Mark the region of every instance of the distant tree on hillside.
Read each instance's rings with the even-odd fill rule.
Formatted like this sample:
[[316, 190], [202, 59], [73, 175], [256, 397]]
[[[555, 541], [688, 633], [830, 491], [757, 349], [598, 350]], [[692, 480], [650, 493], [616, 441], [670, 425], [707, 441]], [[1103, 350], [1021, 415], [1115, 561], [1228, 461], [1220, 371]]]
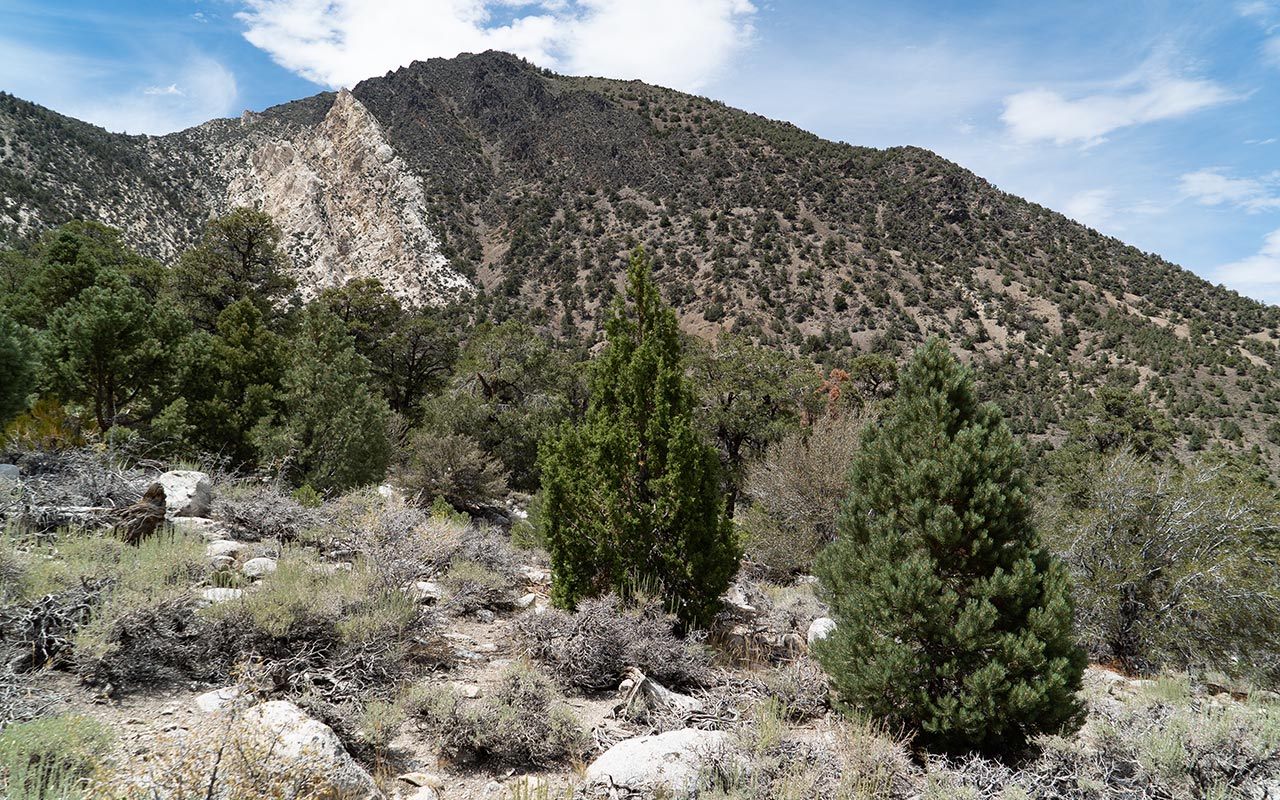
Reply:
[[246, 298], [255, 304], [271, 328], [281, 313], [278, 305], [297, 285], [287, 273], [288, 259], [281, 246], [282, 233], [268, 213], [246, 208], [236, 208], [227, 215], [210, 220], [206, 225], [199, 244], [182, 255], [173, 272], [172, 289], [194, 323], [202, 329], [213, 330], [220, 313], [237, 300]]

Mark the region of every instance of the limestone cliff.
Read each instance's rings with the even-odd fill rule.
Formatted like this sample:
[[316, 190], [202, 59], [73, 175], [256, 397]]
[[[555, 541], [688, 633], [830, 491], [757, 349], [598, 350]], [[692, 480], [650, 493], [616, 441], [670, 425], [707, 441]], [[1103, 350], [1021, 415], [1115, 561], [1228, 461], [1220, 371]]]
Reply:
[[[401, 299], [413, 303], [438, 304], [473, 294], [471, 282], [451, 268], [429, 223], [421, 180], [410, 172], [386, 140], [377, 121], [351, 93], [344, 89], [338, 94], [322, 122], [312, 130], [301, 129], [294, 138], [280, 138], [271, 134], [247, 136], [222, 155], [220, 170], [227, 180], [223, 207], [254, 206], [269, 212], [282, 228], [304, 297], [359, 276], [376, 278]], [[246, 118], [245, 125], [258, 124], [251, 116]]]

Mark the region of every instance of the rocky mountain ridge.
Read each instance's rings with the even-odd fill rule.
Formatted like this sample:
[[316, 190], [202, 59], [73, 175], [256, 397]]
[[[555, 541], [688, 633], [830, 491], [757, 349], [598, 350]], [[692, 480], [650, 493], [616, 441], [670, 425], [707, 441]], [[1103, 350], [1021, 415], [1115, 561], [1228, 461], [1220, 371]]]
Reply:
[[161, 137], [118, 136], [0, 94], [0, 238], [18, 244], [72, 217], [95, 218], [123, 229], [132, 245], [167, 263], [193, 242], [203, 219], [238, 204], [261, 205], [281, 222], [298, 277], [309, 292], [359, 274], [378, 277], [404, 299], [430, 305], [466, 299], [476, 320], [524, 316], [560, 335], [592, 337], [633, 245], [644, 243], [654, 257], [656, 276], [688, 331], [708, 337], [724, 327], [834, 367], [871, 348], [900, 352], [931, 334], [943, 334], [978, 368], [988, 395], [1002, 403], [1023, 435], [1053, 442], [1095, 386], [1117, 383], [1146, 395], [1179, 425], [1182, 446], [1193, 448], [1217, 441], [1276, 460], [1280, 313], [1014, 196], [928, 151], [908, 147], [879, 150], [837, 143], [712, 101], [634, 82], [557, 76], [503, 53], [421, 61], [337, 94], [327, 93]]

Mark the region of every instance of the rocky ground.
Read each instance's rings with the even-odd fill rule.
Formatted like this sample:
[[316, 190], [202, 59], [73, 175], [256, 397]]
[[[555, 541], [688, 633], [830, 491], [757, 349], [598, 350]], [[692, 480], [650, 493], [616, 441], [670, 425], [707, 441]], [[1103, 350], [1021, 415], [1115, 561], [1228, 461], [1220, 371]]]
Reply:
[[[655, 605], [628, 611], [609, 599], [587, 603], [574, 615], [551, 609], [545, 554], [514, 547], [509, 534], [411, 508], [388, 487], [311, 507], [264, 485], [190, 471], [97, 473], [78, 463], [29, 463], [8, 485], [10, 528], [0, 552], [0, 643], [11, 668], [0, 675], [0, 765], [31, 714], [97, 720], [110, 734], [111, 746], [88, 775], [89, 797], [255, 797], [470, 798], [636, 797], [1169, 798], [1280, 798], [1280, 703], [1275, 695], [1171, 675], [1142, 681], [1096, 666], [1086, 673], [1087, 723], [1071, 737], [1045, 737], [1022, 762], [938, 758], [915, 752], [902, 738], [831, 710], [825, 675], [807, 655], [810, 639], [830, 628], [810, 580], [775, 586], [743, 576], [726, 597], [726, 609], [712, 631], [678, 641]], [[166, 526], [133, 550], [113, 538], [126, 504], [155, 481], [166, 488]], [[74, 595], [91, 610], [69, 624]]]

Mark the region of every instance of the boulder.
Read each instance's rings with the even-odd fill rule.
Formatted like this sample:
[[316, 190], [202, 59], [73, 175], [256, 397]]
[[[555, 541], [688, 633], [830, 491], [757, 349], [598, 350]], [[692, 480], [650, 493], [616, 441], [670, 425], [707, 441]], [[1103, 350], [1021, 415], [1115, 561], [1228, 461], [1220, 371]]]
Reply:
[[6, 463], [0, 465], [0, 485], [7, 483], [18, 483], [20, 480], [20, 470], [18, 466]]
[[163, 473], [157, 480], [164, 489], [168, 517], [208, 517], [211, 501], [211, 483], [208, 475], [202, 472], [186, 470], [179, 470]]
[[237, 724], [240, 729], [266, 737], [271, 744], [269, 762], [263, 764], [264, 770], [278, 774], [303, 773], [322, 775], [331, 785], [334, 795], [353, 800], [381, 800], [383, 796], [373, 778], [351, 758], [331, 728], [307, 715], [295, 705], [286, 701], [271, 701], [254, 706], [243, 713]]
[[240, 688], [233, 686], [228, 686], [201, 694], [194, 698], [194, 703], [199, 711], [206, 713], [213, 713], [227, 707], [241, 695]]
[[240, 598], [243, 594], [243, 590], [237, 588], [212, 587], [203, 589], [200, 592], [201, 599], [210, 604], [214, 604], [226, 602]]
[[829, 617], [820, 617], [812, 621], [807, 632], [807, 639], [809, 646], [820, 640], [827, 638], [836, 628], [836, 624], [835, 620]]
[[586, 782], [590, 785], [622, 789], [626, 791], [675, 798], [695, 796], [702, 788], [707, 766], [715, 756], [729, 752], [731, 736], [724, 732], [687, 728], [656, 735], [634, 737], [612, 746], [586, 769]]
[[257, 557], [245, 562], [241, 569], [244, 575], [253, 578], [260, 577], [273, 572], [277, 569], [277, 563], [276, 559], [268, 557]]
[[538, 599], [538, 595], [535, 593], [527, 593], [515, 601], [516, 608], [526, 609], [534, 605]]
[[234, 557], [237, 553], [243, 549], [243, 544], [236, 541], [223, 539], [209, 542], [206, 547], [206, 557], [210, 559], [226, 556]]

